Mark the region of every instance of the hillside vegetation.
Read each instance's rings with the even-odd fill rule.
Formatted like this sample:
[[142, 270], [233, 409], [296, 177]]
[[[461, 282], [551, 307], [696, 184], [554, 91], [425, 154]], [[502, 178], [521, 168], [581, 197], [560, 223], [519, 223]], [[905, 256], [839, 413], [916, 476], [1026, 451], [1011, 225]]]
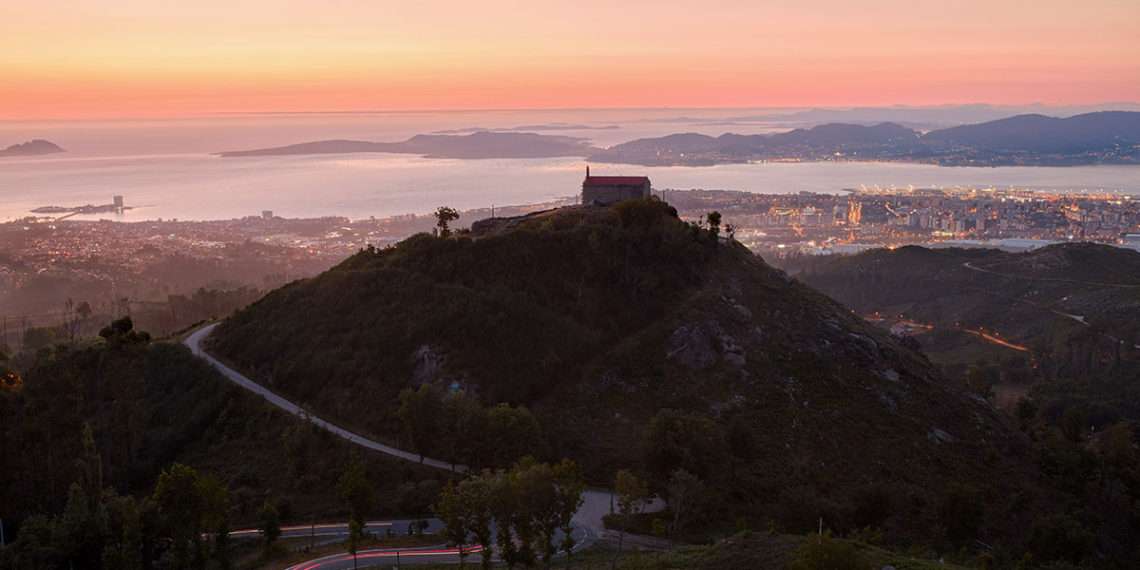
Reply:
[[1007, 400], [1021, 428], [1033, 440], [1033, 455], [1045, 476], [1045, 483], [1064, 491], [1038, 535], [1037, 556], [1064, 551], [1073, 562], [1097, 552], [1095, 567], [1135, 566], [1140, 525], [1136, 500], [1140, 495], [1140, 461], [1136, 451], [1140, 413], [1140, 252], [1102, 245], [1077, 243], [1052, 246], [1026, 253], [1007, 253], [994, 250], [930, 250], [916, 247], [873, 251], [855, 256], [812, 260], [802, 264], [798, 278], [823, 290], [864, 314], [879, 313], [891, 321], [920, 321], [930, 328], [906, 340], [920, 346], [951, 375], [980, 396]]
[[[324, 274], [286, 286], [231, 317], [214, 332], [211, 349], [266, 384], [324, 415], [400, 444], [478, 464], [503, 464], [513, 456], [490, 457], [490, 451], [513, 441], [511, 428], [495, 430], [477, 422], [462, 432], [463, 446], [444, 435], [425, 441], [422, 417], [445, 417], [460, 406], [429, 407], [407, 395], [429, 390], [487, 407], [502, 403], [527, 407], [538, 421], [541, 437], [515, 451], [577, 460], [597, 483], [607, 483], [619, 466], [640, 469], [660, 493], [683, 471], [697, 478], [694, 504], [673, 526], [699, 521], [730, 526], [737, 517], [798, 532], [816, 528], [820, 517], [838, 533], [866, 526], [884, 527], [890, 539], [968, 545], [977, 537], [990, 542], [1017, 542], [1042, 499], [1022, 458], [1026, 443], [985, 403], [947, 384], [926, 360], [824, 296], [774, 270], [737, 243], [717, 239], [712, 230], [682, 223], [665, 203], [647, 199], [608, 208], [574, 207], [478, 226], [480, 231], [443, 237], [419, 234], [389, 249], [363, 251]], [[402, 399], [407, 409], [438, 410], [433, 413], [398, 415]], [[490, 423], [505, 415], [496, 407]]]
[[[1029, 253], [1008, 253], [995, 250], [928, 249], [908, 246], [897, 250], [876, 250], [856, 256], [811, 260], [796, 277], [864, 314], [904, 315], [910, 319], [932, 324], [939, 330], [984, 328], [1029, 349], [1021, 359], [1032, 358], [1036, 377], [1043, 380], [1100, 378], [1130, 380], [1140, 374], [1140, 252], [1103, 245], [1078, 243], [1049, 246]], [[1140, 418], [1140, 409], [1130, 405], [1129, 415]], [[926, 349], [936, 354], [942, 348], [928, 343]]]
[[[347, 509], [336, 491], [338, 479], [355, 452], [350, 444], [279, 411], [233, 385], [179, 344], [153, 341], [125, 318], [104, 329], [101, 337], [8, 358], [0, 352], [0, 514], [9, 548], [0, 550], [0, 568], [171, 568], [171, 540], [189, 524], [170, 513], [164, 514], [156, 486], [164, 473], [200, 473], [199, 482], [220, 498], [208, 530], [225, 524], [230, 530], [258, 525], [258, 511], [269, 500], [284, 522], [341, 520]], [[445, 475], [373, 453], [360, 458], [379, 500], [369, 507], [368, 516], [427, 513]], [[219, 545], [212, 547], [212, 557], [228, 550]], [[128, 555], [134, 563], [118, 559]]]

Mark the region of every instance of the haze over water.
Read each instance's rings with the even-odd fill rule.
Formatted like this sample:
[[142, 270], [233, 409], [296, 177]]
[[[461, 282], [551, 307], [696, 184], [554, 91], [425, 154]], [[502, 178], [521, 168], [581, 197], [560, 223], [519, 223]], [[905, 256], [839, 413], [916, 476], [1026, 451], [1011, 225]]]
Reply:
[[[268, 209], [284, 217], [346, 216], [354, 219], [430, 211], [440, 205], [468, 208], [539, 202], [577, 194], [586, 161], [576, 158], [485, 160], [428, 159], [412, 155], [370, 154], [220, 158], [209, 153], [335, 138], [381, 141], [399, 141], [416, 134], [477, 128], [549, 127], [530, 131], [587, 138], [599, 146], [679, 132], [751, 134], [785, 130], [795, 125], [755, 119], [773, 110], [669, 110], [404, 112], [398, 113], [246, 115], [170, 120], [34, 123], [14, 122], [0, 124], [0, 147], [34, 138], [51, 139], [69, 152], [41, 157], [0, 159], [0, 221], [18, 219], [37, 206], [73, 206], [109, 203], [112, 195], [121, 194], [134, 209], [121, 216], [97, 215], [86, 219], [222, 219], [249, 216]], [[763, 193], [836, 192], [861, 185], [934, 187], [957, 186], [1113, 191], [1140, 195], [1140, 166], [952, 168], [900, 163], [764, 163], [692, 168], [604, 164], [591, 165], [594, 174], [647, 174], [657, 189], [729, 189]]]

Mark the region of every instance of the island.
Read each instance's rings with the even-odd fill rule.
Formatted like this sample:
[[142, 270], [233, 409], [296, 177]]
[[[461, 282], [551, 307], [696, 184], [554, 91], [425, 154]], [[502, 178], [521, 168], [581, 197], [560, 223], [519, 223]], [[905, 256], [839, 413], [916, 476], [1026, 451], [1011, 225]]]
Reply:
[[27, 142], [15, 144], [0, 150], [0, 157], [34, 156], [66, 152], [63, 148], [49, 141], [41, 139], [35, 139]]
[[417, 135], [401, 142], [377, 142], [350, 140], [328, 140], [302, 143], [278, 147], [239, 151], [219, 152], [218, 156], [230, 158], [236, 157], [360, 153], [392, 153], [415, 154], [431, 158], [477, 159], [516, 158], [584, 157], [601, 150], [589, 145], [584, 139], [567, 136], [544, 135], [535, 133], [478, 131], [467, 135]]

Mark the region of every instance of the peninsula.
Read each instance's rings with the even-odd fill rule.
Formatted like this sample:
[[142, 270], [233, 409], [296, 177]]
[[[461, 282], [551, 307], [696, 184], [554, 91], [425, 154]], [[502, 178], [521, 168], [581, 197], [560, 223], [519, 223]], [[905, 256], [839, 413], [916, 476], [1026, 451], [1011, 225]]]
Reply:
[[568, 136], [543, 135], [534, 133], [477, 131], [467, 135], [421, 134], [400, 142], [377, 142], [350, 140], [328, 140], [302, 143], [278, 147], [240, 151], [232, 151], [217, 153], [222, 157], [363, 153], [369, 152], [415, 154], [433, 158], [483, 159], [498, 158], [543, 158], [569, 156], [584, 157], [600, 150], [589, 145], [582, 139]]

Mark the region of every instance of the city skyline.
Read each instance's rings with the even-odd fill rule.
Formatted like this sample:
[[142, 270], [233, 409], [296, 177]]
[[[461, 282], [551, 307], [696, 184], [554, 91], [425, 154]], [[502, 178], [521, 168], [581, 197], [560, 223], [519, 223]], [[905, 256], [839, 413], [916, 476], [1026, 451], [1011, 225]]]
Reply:
[[523, 4], [502, 0], [476, 6], [429, 2], [407, 5], [299, 2], [279, 6], [260, 1], [229, 5], [213, 2], [190, 4], [126, 1], [23, 4], [0, 8], [1, 71], [8, 80], [0, 89], [0, 120], [181, 116], [239, 112], [343, 112], [377, 110], [683, 107], [923, 106], [967, 103], [1080, 105], [1140, 101], [1140, 64], [1134, 56], [1134, 38], [1140, 36], [1140, 5], [1102, 0], [1076, 6], [1066, 2], [999, 2], [909, 3], [887, 0], [855, 5], [829, 1], [821, 4], [716, 2], [695, 13], [689, 4], [664, 3], [612, 6], [602, 2]]

